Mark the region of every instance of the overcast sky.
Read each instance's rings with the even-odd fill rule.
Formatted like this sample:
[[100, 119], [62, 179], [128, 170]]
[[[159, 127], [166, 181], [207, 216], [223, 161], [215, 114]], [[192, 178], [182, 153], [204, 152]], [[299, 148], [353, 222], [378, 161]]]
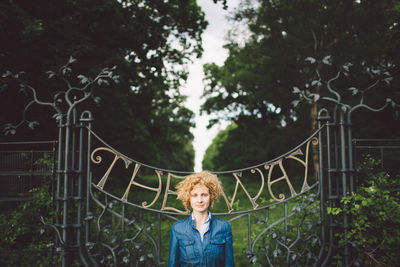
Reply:
[[222, 3], [214, 4], [212, 0], [198, 0], [198, 3], [202, 8], [206, 15], [206, 20], [210, 23], [203, 35], [203, 44], [204, 52], [202, 58], [194, 61], [189, 67], [189, 75], [187, 83], [182, 92], [183, 94], [189, 96], [186, 105], [189, 109], [195, 112], [196, 128], [192, 130], [194, 135], [195, 163], [195, 171], [197, 172], [202, 170], [201, 162], [203, 158], [205, 151], [219, 130], [224, 129], [227, 125], [226, 121], [208, 130], [206, 127], [208, 123], [209, 117], [204, 115], [202, 116], [199, 115], [199, 108], [204, 99], [200, 99], [203, 89], [203, 64], [213, 62], [221, 66], [227, 56], [227, 51], [222, 47], [225, 43], [224, 39], [230, 26], [226, 19], [226, 14], [238, 4], [239, 0], [228, 0], [228, 10], [223, 10]]

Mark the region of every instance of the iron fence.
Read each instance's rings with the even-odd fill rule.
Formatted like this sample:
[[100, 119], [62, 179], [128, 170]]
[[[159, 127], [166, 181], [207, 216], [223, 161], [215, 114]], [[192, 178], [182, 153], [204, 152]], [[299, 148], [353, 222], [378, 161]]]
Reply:
[[[54, 176], [55, 171], [56, 141], [33, 141], [31, 142], [4, 142], [0, 143], [0, 185], [0, 201], [6, 202], [15, 201], [23, 201], [31, 199], [31, 195], [29, 191], [34, 188], [40, 187], [45, 177]], [[48, 159], [47, 164], [44, 163], [44, 159]]]

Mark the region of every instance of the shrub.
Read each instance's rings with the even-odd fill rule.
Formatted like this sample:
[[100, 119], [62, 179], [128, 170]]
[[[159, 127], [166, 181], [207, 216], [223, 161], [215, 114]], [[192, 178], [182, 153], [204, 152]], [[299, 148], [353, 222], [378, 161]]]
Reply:
[[355, 265], [362, 266], [396, 266], [400, 260], [400, 219], [400, 177], [391, 177], [385, 172], [374, 169], [380, 162], [366, 155], [359, 175], [360, 185], [356, 193], [341, 199], [342, 208], [328, 208], [328, 213], [335, 215], [346, 214], [351, 218], [350, 227], [345, 240], [342, 238], [342, 242], [348, 241], [356, 251], [353, 260]]
[[[0, 214], [0, 249], [0, 266], [47, 266], [54, 265], [56, 257], [52, 252], [52, 248], [54, 240], [54, 234], [50, 231], [44, 231], [43, 226], [40, 220], [40, 215], [51, 220], [53, 212], [51, 212], [52, 208], [51, 190], [51, 177], [44, 177], [44, 181], [40, 187], [30, 190], [33, 199], [25, 202], [5, 211]], [[34, 164], [41, 166], [52, 164], [52, 160], [50, 156], [46, 155]]]

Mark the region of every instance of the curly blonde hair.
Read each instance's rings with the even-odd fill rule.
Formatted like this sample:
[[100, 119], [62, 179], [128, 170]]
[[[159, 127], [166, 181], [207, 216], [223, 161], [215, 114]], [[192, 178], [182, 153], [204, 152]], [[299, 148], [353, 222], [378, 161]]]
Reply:
[[220, 181], [217, 176], [207, 171], [203, 171], [201, 172], [192, 174], [188, 176], [182, 181], [178, 183], [176, 187], [177, 191], [177, 199], [181, 200], [185, 208], [188, 209], [190, 206], [190, 194], [193, 189], [196, 185], [203, 185], [207, 187], [209, 191], [210, 195], [210, 207], [213, 207], [214, 203], [218, 198], [222, 192], [222, 185]]

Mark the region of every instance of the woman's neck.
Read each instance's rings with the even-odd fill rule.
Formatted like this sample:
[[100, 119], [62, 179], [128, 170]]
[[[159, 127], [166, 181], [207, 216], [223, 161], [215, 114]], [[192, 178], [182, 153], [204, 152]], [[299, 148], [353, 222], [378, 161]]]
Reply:
[[208, 211], [201, 212], [197, 212], [193, 211], [193, 215], [195, 220], [197, 224], [202, 224], [207, 221], [209, 215]]

